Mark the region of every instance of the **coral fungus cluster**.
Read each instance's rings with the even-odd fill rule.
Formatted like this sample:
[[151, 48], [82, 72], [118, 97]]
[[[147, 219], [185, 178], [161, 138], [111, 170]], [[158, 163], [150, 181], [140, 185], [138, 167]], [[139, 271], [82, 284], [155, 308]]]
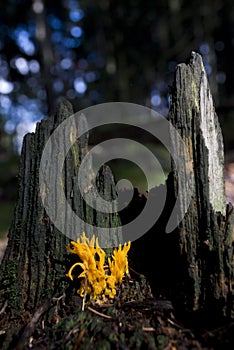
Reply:
[[73, 265], [68, 272], [67, 275], [72, 281], [74, 277], [72, 273], [76, 266], [80, 266], [83, 270], [76, 278], [83, 278], [80, 287], [77, 292], [82, 297], [89, 295], [92, 300], [104, 301], [106, 297], [113, 298], [116, 294], [116, 286], [121, 283], [124, 276], [128, 271], [128, 265], [127, 254], [130, 248], [131, 243], [121, 245], [113, 250], [112, 259], [108, 258], [108, 265], [105, 265], [106, 253], [98, 244], [98, 239], [93, 236], [91, 240], [87, 239], [84, 232], [77, 241], [78, 242], [72, 241], [67, 246], [68, 251], [74, 254], [77, 254], [82, 262], [78, 262]]

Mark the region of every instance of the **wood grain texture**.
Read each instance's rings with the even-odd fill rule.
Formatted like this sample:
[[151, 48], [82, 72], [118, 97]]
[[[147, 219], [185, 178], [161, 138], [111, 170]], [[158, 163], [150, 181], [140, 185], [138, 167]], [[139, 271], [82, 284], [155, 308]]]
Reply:
[[[181, 210], [190, 202], [189, 208], [179, 228], [181, 258], [183, 262], [183, 267], [179, 274], [184, 280], [180, 282], [184, 289], [182, 299], [188, 310], [199, 310], [216, 306], [223, 309], [231, 293], [230, 287], [231, 261], [226, 259], [227, 253], [226, 241], [228, 235], [227, 231], [226, 202], [224, 191], [224, 178], [223, 174], [224, 166], [223, 138], [216, 113], [201, 56], [193, 52], [188, 64], [181, 63], [177, 68], [171, 94], [171, 105], [169, 115], [169, 120], [181, 136], [186, 146], [185, 150], [180, 147], [176, 140], [172, 139], [173, 148], [176, 156], [182, 159], [179, 170], [172, 165], [174, 176], [174, 194], [179, 197]], [[188, 194], [188, 183], [192, 196], [191, 202]], [[182, 189], [177, 194], [177, 188]]]

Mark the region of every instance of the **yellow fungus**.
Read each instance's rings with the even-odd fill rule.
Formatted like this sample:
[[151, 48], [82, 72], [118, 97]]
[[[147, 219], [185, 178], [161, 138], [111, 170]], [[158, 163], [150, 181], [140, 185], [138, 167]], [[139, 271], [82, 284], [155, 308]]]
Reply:
[[124, 276], [128, 271], [128, 265], [127, 254], [130, 248], [131, 243], [125, 244], [123, 246], [119, 245], [118, 249], [114, 249], [113, 252], [112, 259], [108, 258], [108, 269], [106, 269], [105, 261], [106, 255], [103, 249], [98, 245], [98, 238], [95, 239], [94, 234], [90, 241], [83, 232], [82, 235], [77, 240], [77, 242], [73, 241], [68, 244], [67, 248], [69, 252], [78, 255], [82, 262], [75, 263], [69, 270], [66, 276], [73, 280], [74, 277], [72, 273], [76, 266], [80, 266], [83, 271], [76, 278], [82, 278], [80, 287], [77, 292], [83, 299], [86, 295], [90, 295], [90, 299], [99, 301], [104, 300], [108, 297], [112, 299], [116, 294], [116, 286], [121, 283]]

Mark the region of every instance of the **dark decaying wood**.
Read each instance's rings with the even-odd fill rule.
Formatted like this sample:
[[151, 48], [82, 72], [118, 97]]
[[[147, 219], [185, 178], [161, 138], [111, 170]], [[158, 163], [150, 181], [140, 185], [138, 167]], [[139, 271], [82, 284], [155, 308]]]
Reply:
[[[181, 212], [189, 201], [189, 208], [182, 222], [179, 226], [179, 238], [181, 269], [178, 275], [181, 279], [178, 294], [183, 295], [182, 300], [188, 310], [218, 309], [223, 314], [227, 313], [229, 299], [232, 292], [232, 280], [233, 276], [232, 265], [233, 217], [231, 204], [226, 206], [223, 171], [224, 167], [224, 157], [222, 133], [219, 125], [201, 56], [193, 52], [188, 64], [179, 64], [176, 71], [174, 84], [171, 93], [171, 105], [169, 115], [169, 120], [178, 131], [187, 147], [185, 152], [173, 137], [172, 142], [175, 154], [181, 159], [179, 170], [174, 168], [173, 161], [172, 165], [175, 196], [179, 198]], [[191, 190], [192, 198], [188, 195]], [[180, 186], [180, 191], [176, 191]]]
[[[65, 285], [65, 267], [64, 263], [66, 251], [66, 245], [69, 241], [68, 237], [58, 231], [50, 220], [43, 206], [39, 191], [39, 170], [42, 152], [47, 141], [55, 128], [74, 113], [71, 104], [66, 101], [60, 104], [57, 114], [37, 124], [36, 132], [26, 135], [24, 139], [19, 174], [18, 200], [16, 206], [13, 222], [9, 234], [9, 241], [1, 267], [1, 300], [8, 299], [8, 307], [15, 312], [21, 312], [21, 310], [33, 310], [47, 299], [63, 290]], [[80, 162], [87, 152], [88, 146], [88, 135], [84, 134], [72, 147], [67, 156], [64, 165], [64, 191], [71, 206], [78, 216], [94, 226], [94, 233], [98, 234], [95, 230], [95, 226], [105, 227], [120, 226], [118, 214], [97, 214], [93, 208], [86, 206], [76, 185], [76, 177]], [[103, 167], [98, 178], [99, 190], [108, 201], [116, 194], [112, 175], [108, 167]], [[82, 116], [77, 127], [82, 129], [82, 123], [86, 122]], [[57, 155], [50, 154], [49, 165]], [[118, 240], [114, 236], [113, 246], [119, 244]], [[55, 194], [54, 205], [60, 200]], [[59, 147], [63, 147], [62, 141]], [[71, 138], [73, 133], [71, 129]]]

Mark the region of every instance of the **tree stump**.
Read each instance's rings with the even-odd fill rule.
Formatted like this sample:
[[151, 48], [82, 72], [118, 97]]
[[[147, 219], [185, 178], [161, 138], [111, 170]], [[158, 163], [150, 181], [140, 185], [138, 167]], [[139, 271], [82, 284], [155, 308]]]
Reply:
[[[1, 288], [0, 301], [8, 300], [8, 307], [12, 313], [19, 313], [26, 310], [30, 312], [39, 306], [44, 300], [61, 292], [66, 284], [64, 259], [67, 252], [66, 245], [69, 241], [69, 231], [68, 237], [57, 230], [49, 218], [44, 208], [39, 190], [39, 170], [42, 153], [46, 143], [53, 132], [61, 123], [74, 113], [71, 104], [66, 101], [60, 104], [57, 114], [37, 124], [36, 132], [26, 135], [24, 139], [19, 174], [18, 200], [16, 205], [13, 223], [9, 232], [9, 239], [7, 248], [2, 262], [0, 282]], [[64, 191], [67, 200], [76, 214], [94, 226], [94, 234], [98, 235], [98, 231], [95, 232], [95, 226], [106, 227], [112, 227], [121, 226], [118, 214], [96, 214], [95, 209], [86, 205], [76, 184], [76, 176], [81, 162], [88, 150], [88, 134], [86, 133], [72, 146], [66, 157], [64, 164]], [[106, 200], [111, 200], [115, 194], [115, 190], [113, 177], [108, 167], [103, 167], [99, 174], [97, 181], [100, 192]], [[48, 167], [52, 163], [64, 147], [63, 140], [55, 140], [59, 143], [53, 149], [55, 153], [48, 154]], [[86, 120], [81, 115], [76, 128], [82, 128], [82, 124]], [[53, 205], [58, 205], [60, 198], [55, 191]], [[113, 239], [113, 246], [117, 246], [119, 242], [116, 235]], [[46, 197], [53, 188], [47, 188], [44, 195]], [[73, 137], [74, 130], [70, 130], [70, 137]], [[83, 232], [76, 232], [78, 236]]]
[[[169, 115], [169, 120], [179, 133], [186, 146], [186, 155], [175, 139], [171, 139], [175, 155], [182, 159], [180, 170], [176, 169], [172, 163], [174, 190], [175, 197], [178, 196], [180, 208], [183, 213], [189, 201], [189, 208], [183, 220], [179, 226], [180, 266], [181, 270], [178, 275], [181, 279], [180, 283], [182, 302], [187, 310], [207, 310], [214, 312], [218, 310], [223, 315], [228, 313], [232, 289], [233, 271], [232, 267], [233, 215], [233, 208], [231, 204], [226, 205], [224, 189], [224, 161], [223, 140], [218, 118], [215, 112], [213, 102], [201, 56], [193, 52], [188, 64], [179, 64], [176, 70], [174, 83], [171, 93], [171, 103]], [[182, 189], [177, 193], [178, 185]], [[184, 184], [189, 184], [189, 189]]]
[[[193, 52], [189, 64], [181, 64], [177, 67], [174, 84], [171, 90], [171, 103], [169, 117], [171, 124], [179, 133], [187, 148], [183, 148], [176, 138], [171, 138], [174, 157], [181, 159], [179, 170], [172, 161], [172, 170], [167, 180], [167, 201], [162, 214], [155, 226], [133, 244], [131, 251], [132, 256], [142, 267], [145, 263], [145, 273], [150, 269], [149, 276], [159, 295], [164, 298], [170, 296], [176, 306], [181, 310], [204, 315], [208, 315], [209, 319], [230, 316], [232, 310], [233, 272], [232, 266], [234, 221], [233, 206], [225, 203], [223, 170], [224, 162], [222, 135], [213, 103], [201, 57]], [[65, 262], [66, 248], [69, 238], [55, 228], [46, 212], [43, 204], [53, 190], [47, 182], [43, 183], [45, 188], [39, 191], [39, 171], [44, 148], [53, 133], [61, 123], [73, 114], [72, 106], [67, 102], [60, 104], [57, 114], [37, 124], [36, 133], [25, 135], [20, 166], [18, 196], [13, 222], [9, 234], [9, 240], [6, 252], [1, 265], [0, 284], [0, 310], [7, 310], [5, 320], [0, 321], [0, 325], [11, 323], [5, 341], [8, 347], [15, 330], [13, 322], [22, 312], [25, 318], [28, 312], [28, 319], [21, 321], [21, 327], [28, 323], [19, 342], [19, 350], [25, 345], [25, 336], [27, 341], [44, 310], [48, 310], [50, 301], [68, 290], [65, 275], [66, 266]], [[110, 214], [95, 211], [95, 202], [93, 207], [87, 205], [80, 192], [76, 182], [79, 167], [88, 150], [88, 134], [84, 133], [66, 154], [61, 182], [64, 190], [66, 200], [77, 215], [86, 222], [92, 225], [96, 234], [95, 227], [122, 227], [117, 208]], [[107, 200], [115, 199], [116, 195], [113, 176], [108, 167], [104, 166], [99, 173], [96, 183], [103, 197]], [[136, 217], [148, 199], [135, 191], [133, 203], [122, 213], [122, 225], [127, 219]], [[183, 214], [188, 209], [182, 221], [174, 232], [167, 234], [166, 227], [175, 202]], [[53, 140], [56, 152], [49, 151], [44, 160], [49, 164], [55, 162], [55, 157], [64, 151], [63, 139]], [[63, 198], [55, 190], [52, 203], [59, 208]], [[81, 115], [74, 129], [85, 129], [85, 119]], [[117, 246], [122, 232], [119, 236], [112, 237], [113, 246]], [[155, 196], [160, 195], [160, 187], [152, 190]], [[68, 133], [71, 139], [75, 137], [73, 127]], [[131, 280], [124, 291], [127, 296]], [[140, 292], [134, 289], [134, 297]], [[164, 293], [165, 286], [170, 292]], [[72, 221], [69, 226], [74, 229]], [[17, 325], [16, 332], [21, 328]], [[55, 215], [60, 215], [59, 209]]]

